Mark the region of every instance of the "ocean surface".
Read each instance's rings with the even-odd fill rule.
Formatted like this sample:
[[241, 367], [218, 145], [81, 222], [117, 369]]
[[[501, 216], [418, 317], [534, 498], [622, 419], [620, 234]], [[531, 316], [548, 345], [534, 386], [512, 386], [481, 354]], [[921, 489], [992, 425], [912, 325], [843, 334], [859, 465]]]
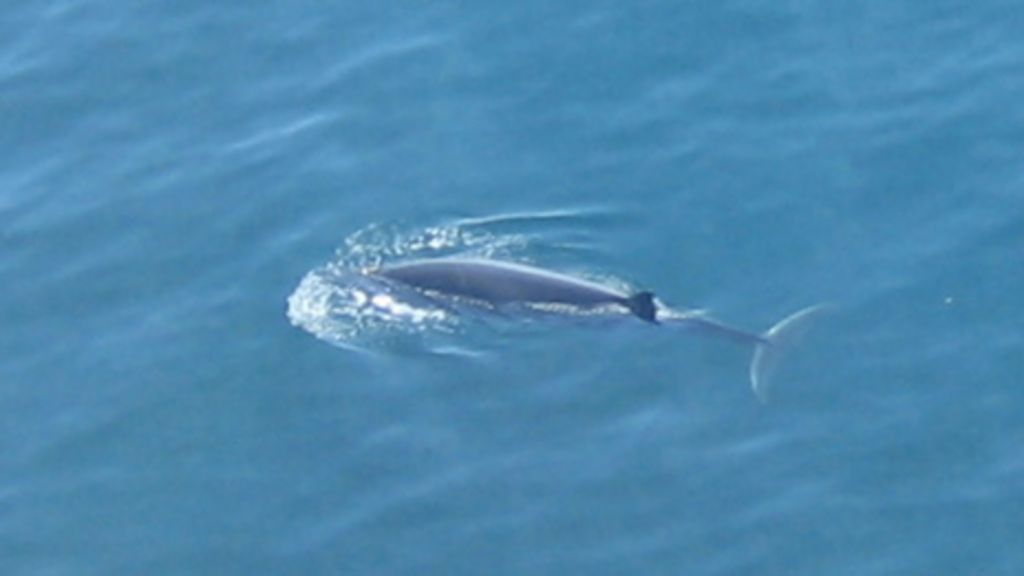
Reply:
[[[14, 0], [0, 13], [0, 575], [241, 574], [1018, 575], [1024, 572], [1024, 6], [1011, 1], [823, 2], [264, 2]], [[373, 267], [434, 256], [475, 256], [532, 264], [631, 290], [653, 290], [663, 302], [758, 332], [807, 305], [829, 305], [780, 365], [766, 404], [750, 393], [750, 344], [647, 324], [620, 312], [523, 314], [405, 299], [365, 284]]]

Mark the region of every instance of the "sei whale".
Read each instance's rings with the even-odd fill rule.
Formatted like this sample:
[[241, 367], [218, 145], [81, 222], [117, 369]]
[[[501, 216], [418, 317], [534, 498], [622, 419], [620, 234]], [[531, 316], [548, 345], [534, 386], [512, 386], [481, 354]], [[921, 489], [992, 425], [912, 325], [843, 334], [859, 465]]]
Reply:
[[411, 287], [426, 294], [470, 299], [495, 306], [511, 304], [555, 304], [586, 308], [614, 305], [620, 306], [642, 320], [652, 324], [670, 324], [688, 326], [753, 345], [754, 352], [750, 367], [750, 381], [755, 394], [763, 401], [767, 399], [769, 381], [783, 350], [806, 331], [808, 318], [822, 307], [813, 306], [794, 313], [760, 334], [733, 327], [709, 317], [701, 312], [678, 312], [658, 303], [651, 291], [628, 293], [584, 279], [532, 266], [490, 259], [456, 258], [440, 258], [407, 262], [378, 268], [366, 273]]
[[474, 259], [435, 259], [418, 261], [381, 268], [375, 274], [420, 289], [447, 295], [469, 298], [495, 305], [518, 303], [562, 304], [580, 307], [592, 307], [613, 304], [620, 305], [647, 322], [657, 323], [657, 309], [652, 292], [640, 292], [630, 295], [590, 281], [530, 266], [494, 260]]

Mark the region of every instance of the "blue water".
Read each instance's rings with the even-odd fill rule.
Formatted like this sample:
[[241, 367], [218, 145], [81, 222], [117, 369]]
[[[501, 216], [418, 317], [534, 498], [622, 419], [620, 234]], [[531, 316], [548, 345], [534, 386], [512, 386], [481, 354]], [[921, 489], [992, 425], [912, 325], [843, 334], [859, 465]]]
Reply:
[[[1024, 574], [1024, 163], [1024, 5], [1011, 1], [838, 3], [735, 1], [707, 3], [537, 2], [247, 3], [23, 1], [4, 6], [0, 25], [0, 574]], [[807, 304], [834, 305], [780, 369], [770, 404], [757, 402], [747, 380], [750, 346], [620, 319], [512, 318], [485, 314], [367, 315], [352, 307], [352, 272], [363, 266], [433, 254], [472, 254], [527, 262], [625, 287], [649, 289], [679, 308], [702, 308], [733, 325], [759, 331]]]

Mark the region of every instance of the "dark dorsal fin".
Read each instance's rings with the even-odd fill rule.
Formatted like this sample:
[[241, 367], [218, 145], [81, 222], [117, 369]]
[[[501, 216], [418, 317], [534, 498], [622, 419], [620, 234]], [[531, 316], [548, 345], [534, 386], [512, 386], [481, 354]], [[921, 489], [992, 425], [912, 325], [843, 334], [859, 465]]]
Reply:
[[654, 323], [658, 323], [656, 317], [657, 307], [654, 301], [654, 296], [652, 292], [646, 291], [640, 291], [626, 298], [625, 305], [633, 314], [646, 321]]

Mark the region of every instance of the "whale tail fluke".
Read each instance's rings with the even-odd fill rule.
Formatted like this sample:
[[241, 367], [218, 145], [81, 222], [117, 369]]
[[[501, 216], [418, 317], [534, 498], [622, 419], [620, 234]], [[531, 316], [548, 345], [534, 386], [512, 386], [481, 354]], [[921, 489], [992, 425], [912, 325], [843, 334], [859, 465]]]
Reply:
[[653, 293], [648, 291], [640, 291], [626, 298], [624, 304], [633, 314], [646, 321], [657, 324], [657, 306], [655, 302]]
[[826, 305], [815, 305], [801, 310], [781, 320], [761, 335], [761, 341], [756, 344], [750, 367], [750, 378], [753, 391], [762, 402], [768, 402], [772, 378], [780, 362], [791, 348], [797, 344], [807, 332], [815, 316], [826, 309]]

